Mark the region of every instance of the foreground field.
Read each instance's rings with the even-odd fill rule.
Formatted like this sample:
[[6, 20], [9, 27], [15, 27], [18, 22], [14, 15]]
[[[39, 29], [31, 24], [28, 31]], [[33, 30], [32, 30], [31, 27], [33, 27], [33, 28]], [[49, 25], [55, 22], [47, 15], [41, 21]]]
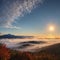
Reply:
[[43, 49], [39, 51], [38, 49], [37, 52], [25, 52], [17, 51], [6, 48], [6, 46], [1, 44], [0, 45], [0, 60], [60, 60], [60, 44], [57, 44], [53, 45], [43, 48], [41, 48]]

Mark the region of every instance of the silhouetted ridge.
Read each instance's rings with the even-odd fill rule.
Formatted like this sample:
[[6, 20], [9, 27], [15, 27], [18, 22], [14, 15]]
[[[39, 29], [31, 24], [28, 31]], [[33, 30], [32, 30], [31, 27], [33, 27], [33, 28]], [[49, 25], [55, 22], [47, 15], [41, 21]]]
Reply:
[[32, 36], [19, 36], [8, 34], [4, 35], [2, 35], [1, 34], [0, 39], [6, 38], [10, 39], [11, 38], [21, 38], [19, 39], [29, 38], [30, 39], [34, 37]]

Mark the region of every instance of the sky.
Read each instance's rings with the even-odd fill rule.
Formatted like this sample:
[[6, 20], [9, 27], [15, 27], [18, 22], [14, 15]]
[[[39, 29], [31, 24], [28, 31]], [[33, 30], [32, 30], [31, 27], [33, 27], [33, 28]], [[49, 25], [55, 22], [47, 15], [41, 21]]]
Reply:
[[53, 33], [59, 35], [60, 35], [60, 0], [0, 0], [0, 34], [8, 34], [23, 35], [33, 35], [48, 34], [52, 32], [50, 32], [48, 31], [48, 27], [49, 25], [53, 25], [55, 27], [55, 31]]

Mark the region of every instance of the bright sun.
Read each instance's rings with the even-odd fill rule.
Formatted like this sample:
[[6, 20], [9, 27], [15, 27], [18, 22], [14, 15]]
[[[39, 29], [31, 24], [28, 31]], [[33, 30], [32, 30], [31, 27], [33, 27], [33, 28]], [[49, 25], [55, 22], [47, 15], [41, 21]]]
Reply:
[[51, 32], [55, 30], [55, 27], [51, 25], [50, 27], [49, 25], [49, 31], [51, 31]]

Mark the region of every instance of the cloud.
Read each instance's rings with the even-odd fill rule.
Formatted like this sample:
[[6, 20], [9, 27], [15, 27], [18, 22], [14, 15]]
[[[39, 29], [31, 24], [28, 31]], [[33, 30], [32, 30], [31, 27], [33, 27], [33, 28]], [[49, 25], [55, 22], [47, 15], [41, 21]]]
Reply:
[[0, 34], [1, 35], [2, 35], [1, 31]]
[[20, 27], [19, 27], [12, 25], [16, 22], [17, 18], [25, 15], [25, 13], [30, 13], [33, 9], [37, 7], [37, 5], [42, 3], [42, 0], [2, 0], [1, 4], [0, 5], [1, 9], [0, 7], [0, 13], [1, 11], [0, 16], [0, 27], [9, 28], [13, 28], [20, 29]]

